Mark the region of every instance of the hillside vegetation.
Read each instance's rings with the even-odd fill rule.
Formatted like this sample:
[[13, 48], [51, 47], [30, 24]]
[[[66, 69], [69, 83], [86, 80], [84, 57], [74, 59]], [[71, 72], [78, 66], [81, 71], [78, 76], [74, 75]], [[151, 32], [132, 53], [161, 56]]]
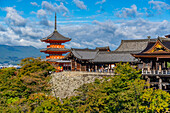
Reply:
[[73, 96], [69, 98], [60, 99], [55, 97], [51, 96], [51, 87], [49, 83], [50, 78], [49, 74], [50, 71], [54, 71], [54, 69], [49, 63], [42, 61], [38, 58], [37, 59], [31, 58], [26, 58], [21, 61], [22, 68], [18, 70], [12, 68], [8, 68], [0, 70], [0, 112], [5, 113], [19, 113], [23, 112], [27, 113], [68, 113], [66, 112], [75, 113], [89, 112], [96, 113], [102, 112], [111, 113], [118, 113], [127, 112], [131, 113], [135, 112], [140, 113], [163, 112], [167, 111], [170, 104], [170, 94], [164, 91], [160, 90], [153, 90], [152, 88], [146, 89], [145, 86], [150, 84], [145, 84], [145, 81], [141, 79], [140, 71], [135, 70], [128, 64], [118, 64], [114, 71], [118, 74], [116, 76], [104, 78], [100, 80], [96, 79], [94, 83], [85, 84], [77, 89], [78, 93], [77, 96]]

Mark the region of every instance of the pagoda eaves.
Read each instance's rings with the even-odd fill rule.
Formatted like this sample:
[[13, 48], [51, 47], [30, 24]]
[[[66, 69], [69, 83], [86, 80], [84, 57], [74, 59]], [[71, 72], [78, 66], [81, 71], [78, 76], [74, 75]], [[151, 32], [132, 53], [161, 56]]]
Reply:
[[46, 37], [40, 40], [43, 42], [49, 43], [53, 43], [58, 42], [59, 43], [63, 43], [67, 42], [71, 40], [71, 38], [65, 37], [59, 33], [59, 32], [55, 30], [53, 33]]
[[48, 36], [40, 40], [43, 42], [49, 43], [51, 45], [47, 45], [47, 48], [39, 50], [41, 51], [39, 52], [43, 52], [50, 55], [45, 58], [48, 59], [62, 59], [65, 57], [61, 55], [64, 54], [68, 52], [70, 52], [70, 50], [65, 48], [65, 46], [61, 44], [67, 42], [71, 40], [71, 38], [65, 37], [58, 32], [57, 30], [56, 13], [55, 16], [55, 28], [53, 33], [52, 33]]

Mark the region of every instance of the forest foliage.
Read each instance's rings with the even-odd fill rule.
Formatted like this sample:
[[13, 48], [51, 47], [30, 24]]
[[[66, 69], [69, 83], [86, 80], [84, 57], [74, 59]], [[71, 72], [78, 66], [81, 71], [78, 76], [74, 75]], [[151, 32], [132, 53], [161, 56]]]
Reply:
[[61, 99], [51, 96], [50, 91], [50, 86], [49, 82], [50, 78], [50, 72], [55, 71], [54, 67], [39, 58], [36, 59], [32, 58], [26, 58], [21, 61], [22, 68], [18, 70], [14, 68], [10, 68], [0, 69], [0, 112], [4, 113], [8, 112], [13, 113], [18, 113], [22, 112], [29, 113], [54, 113], [58, 112], [62, 113], [71, 112], [69, 113], [85, 112], [98, 113], [102, 112], [113, 113], [127, 112], [131, 113], [135, 112], [138, 113], [142, 113], [163, 112], [168, 111], [170, 104], [170, 94], [166, 92], [159, 89], [155, 90], [152, 88], [144, 88], [149, 85], [143, 80], [139, 71], [131, 67], [128, 63], [124, 64], [118, 63], [115, 69], [116, 76], [112, 77], [106, 77], [100, 80], [96, 79], [94, 83], [85, 84], [78, 89], [77, 90], [77, 95], [65, 99]]

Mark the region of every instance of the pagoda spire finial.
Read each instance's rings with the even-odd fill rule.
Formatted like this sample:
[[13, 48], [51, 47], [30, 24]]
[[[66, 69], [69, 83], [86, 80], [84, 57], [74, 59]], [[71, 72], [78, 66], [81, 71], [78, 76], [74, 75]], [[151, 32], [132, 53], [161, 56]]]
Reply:
[[55, 13], [55, 32], [57, 30], [57, 26], [56, 17], [56, 11]]

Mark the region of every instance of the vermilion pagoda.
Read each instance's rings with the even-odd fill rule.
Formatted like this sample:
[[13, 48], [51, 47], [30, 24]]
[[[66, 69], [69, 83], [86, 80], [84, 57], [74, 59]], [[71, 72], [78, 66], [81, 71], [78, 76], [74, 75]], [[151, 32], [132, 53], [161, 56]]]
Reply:
[[55, 29], [53, 33], [46, 37], [40, 40], [43, 42], [51, 44], [46, 46], [48, 47], [44, 49], [39, 50], [41, 51], [39, 52], [43, 52], [50, 55], [48, 56], [46, 56], [46, 60], [50, 62], [59, 62], [58, 58], [59, 59], [61, 59], [65, 57], [62, 55], [70, 51], [69, 49], [66, 49], [64, 45], [61, 44], [67, 42], [71, 40], [70, 38], [65, 37], [62, 35], [57, 31], [56, 18], [56, 13], [55, 15]]

